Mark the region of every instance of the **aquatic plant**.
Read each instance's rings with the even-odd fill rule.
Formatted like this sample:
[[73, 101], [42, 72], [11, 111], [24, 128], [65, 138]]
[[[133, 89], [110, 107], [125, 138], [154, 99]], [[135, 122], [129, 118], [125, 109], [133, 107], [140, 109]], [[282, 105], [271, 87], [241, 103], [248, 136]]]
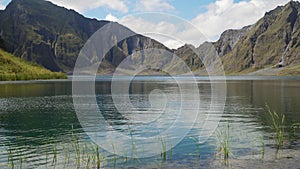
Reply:
[[[92, 164], [96, 164], [96, 152], [94, 152], [92, 153], [92, 157], [91, 157], [92, 158]], [[92, 148], [93, 149], [93, 148]], [[94, 151], [94, 150], [93, 150]]]
[[161, 159], [162, 157], [165, 162], [167, 159], [167, 155], [166, 144], [164, 140], [162, 139], [164, 138], [161, 138], [162, 150], [161, 155]]
[[112, 143], [113, 152], [113, 156], [114, 168], [116, 167], [117, 158], [114, 144]]
[[172, 143], [170, 146], [169, 154], [169, 158], [172, 158], [173, 148], [172, 147]]
[[89, 154], [88, 153], [87, 160], [86, 169], [87, 169], [91, 168], [90, 167], [89, 168], [90, 164], [91, 159]]
[[80, 153], [80, 149], [79, 140], [78, 136], [74, 136], [73, 133], [72, 134], [74, 138], [73, 139], [73, 143], [72, 143], [75, 150], [76, 162], [77, 168], [81, 167], [80, 166], [80, 157], [81, 157]]
[[70, 156], [70, 151], [68, 146], [63, 145], [64, 155], [64, 160], [65, 158], [64, 165], [64, 169], [66, 165], [69, 164]]
[[9, 143], [8, 152], [9, 153], [8, 156], [8, 161], [11, 168], [14, 169], [14, 165], [15, 167], [14, 162], [14, 154], [11, 143]]
[[18, 168], [22, 169], [23, 167], [22, 168], [23, 164], [23, 159], [21, 155], [19, 159], [20, 161], [20, 167]]
[[267, 114], [271, 123], [272, 128], [275, 130], [274, 140], [276, 145], [276, 158], [277, 156], [279, 151], [282, 147], [284, 142], [285, 136], [285, 115], [281, 113], [280, 114], [274, 111], [271, 111], [270, 107], [267, 104], [266, 106], [267, 110]]
[[133, 131], [130, 127], [129, 125], [128, 127], [131, 139], [131, 141], [132, 147], [131, 145], [132, 149], [132, 154], [133, 160], [137, 160], [136, 149], [136, 144], [133, 137]]
[[127, 155], [127, 151], [125, 151], [124, 159], [123, 162], [126, 163], [127, 163], [128, 159]]
[[97, 169], [100, 169], [101, 163], [101, 158], [100, 157], [99, 148], [97, 144], [95, 150], [96, 148], [96, 156], [97, 160], [96, 165]]
[[230, 126], [228, 122], [226, 129], [221, 131], [219, 130], [218, 130], [216, 135], [218, 144], [220, 148], [219, 151], [219, 153], [222, 153], [223, 155], [224, 160], [228, 160], [229, 159], [230, 149], [230, 134], [229, 129], [230, 131]]
[[57, 146], [55, 142], [53, 145], [53, 156], [52, 165], [55, 165], [57, 161]]

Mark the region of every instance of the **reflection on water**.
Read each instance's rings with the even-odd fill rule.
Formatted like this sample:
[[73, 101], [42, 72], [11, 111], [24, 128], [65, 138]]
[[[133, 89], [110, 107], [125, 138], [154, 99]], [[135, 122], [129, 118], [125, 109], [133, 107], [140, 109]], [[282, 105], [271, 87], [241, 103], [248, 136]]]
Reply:
[[1, 97], [35, 97], [42, 96], [40, 97], [46, 96], [50, 96], [61, 95], [70, 94], [72, 89], [71, 86], [71, 82], [57, 82], [53, 81], [47, 82], [45, 81], [41, 82], [37, 82], [35, 83], [34, 81], [30, 83], [19, 83], [7, 84], [3, 83], [2, 85], [0, 82], [1, 87], [0, 88]]
[[[24, 160], [24, 167], [34, 168], [52, 164], [54, 144], [59, 157], [63, 159], [67, 158], [66, 152], [69, 151], [71, 161], [76, 158], [76, 151], [74, 151], [74, 143], [77, 139], [81, 146], [90, 145], [91, 141], [81, 128], [74, 109], [72, 98], [72, 83], [67, 81], [52, 81], [48, 82], [41, 82], [6, 84], [0, 84], [0, 168], [9, 168], [8, 159], [10, 155], [8, 150], [13, 150], [16, 163], [21, 155]], [[262, 77], [254, 79], [233, 79], [227, 81], [227, 99], [224, 113], [220, 125], [220, 129], [230, 123], [232, 141], [232, 153], [235, 157], [258, 154], [261, 149], [261, 142], [263, 138], [267, 148], [272, 149], [272, 131], [265, 115], [265, 104], [269, 105], [273, 110], [284, 113], [286, 117], [286, 126], [290, 126], [294, 123], [300, 122], [300, 97], [299, 93], [300, 81], [292, 78], [277, 79]], [[134, 124], [130, 119], [143, 117], [147, 120], [158, 119], [168, 121], [174, 120], [170, 115], [162, 116], [159, 110], [160, 106], [153, 108], [152, 114], [147, 111], [152, 106], [148, 96], [156, 89], [166, 92], [173, 93], [178, 93], [178, 85], [168, 78], [156, 77], [149, 79], [149, 77], [142, 77], [130, 84], [130, 92], [129, 97], [132, 103], [138, 110], [148, 112], [137, 116], [131, 111], [126, 114], [119, 113], [113, 102], [111, 94], [111, 84], [108, 79], [99, 79], [96, 83], [96, 96], [99, 108], [105, 118], [114, 129], [123, 132], [128, 132], [128, 125], [137, 130], [136, 135], [143, 134], [156, 135], [158, 129], [163, 129], [159, 121], [154, 121], [148, 126], [138, 123]], [[208, 141], [198, 146], [196, 142], [201, 131], [197, 123], [187, 136], [174, 148], [168, 152], [168, 161], [172, 167], [179, 165], [187, 167], [195, 166], [210, 167], [210, 160], [214, 158], [217, 152], [217, 145], [215, 137], [211, 137]], [[197, 80], [201, 101], [201, 111], [205, 111], [211, 100], [211, 87], [207, 78]], [[141, 159], [136, 165], [144, 165], [153, 168], [163, 165], [161, 155], [148, 159]], [[300, 137], [299, 130], [293, 135], [295, 139], [290, 147], [295, 150], [300, 150], [300, 144], [296, 139]], [[107, 156], [106, 165], [110, 165], [109, 159], [113, 159], [113, 155], [103, 150], [101, 151], [102, 156]], [[162, 103], [158, 93], [153, 92], [151, 97], [153, 102]], [[167, 105], [176, 109], [176, 100], [177, 96], [171, 95], [174, 100], [173, 103]], [[200, 149], [202, 163], [198, 163], [199, 153]], [[59, 166], [67, 165], [58, 160]], [[116, 162], [123, 164], [125, 158]]]

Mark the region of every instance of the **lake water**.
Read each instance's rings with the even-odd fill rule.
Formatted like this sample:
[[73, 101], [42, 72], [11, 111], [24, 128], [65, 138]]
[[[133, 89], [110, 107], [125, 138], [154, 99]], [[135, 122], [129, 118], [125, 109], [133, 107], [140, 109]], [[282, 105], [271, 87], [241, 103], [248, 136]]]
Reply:
[[[97, 147], [86, 133], [79, 122], [74, 108], [72, 94], [72, 81], [68, 80], [56, 81], [39, 81], [8, 83], [4, 82], [0, 83], [0, 168], [87, 168], [97, 168], [97, 161], [101, 160], [101, 168], [127, 168], [131, 167], [142, 168], [197, 168], [201, 167], [208, 168], [223, 167], [223, 162], [218, 140], [216, 136], [220, 133], [225, 132], [229, 124], [230, 142], [230, 155], [231, 165], [242, 167], [247, 167], [250, 160], [260, 167], [275, 160], [274, 132], [266, 113], [266, 104], [273, 110], [279, 113], [284, 113], [286, 119], [285, 126], [285, 139], [283, 148], [277, 162], [282, 165], [289, 163], [293, 167], [300, 167], [297, 162], [300, 158], [300, 130], [298, 126], [293, 124], [300, 123], [300, 77], [228, 77], [226, 82], [227, 88], [226, 102], [223, 114], [216, 132], [204, 142], [199, 142], [202, 121], [197, 121], [186, 136], [175, 147], [166, 141], [158, 139], [162, 146], [162, 153], [152, 157], [144, 158], [128, 158], [116, 155], [98, 147], [99, 151], [99, 160], [97, 156]], [[154, 136], [160, 131], [171, 125], [174, 118], [181, 106], [178, 85], [174, 79], [166, 77], [145, 77], [141, 76], [132, 81], [127, 95], [135, 109], [133, 110], [128, 109], [125, 114], [119, 112], [111, 92], [111, 77], [97, 77], [95, 84], [95, 89], [97, 105], [104, 117], [112, 127], [114, 131], [123, 132], [132, 137], [145, 136]], [[200, 77], [196, 79], [201, 101], [199, 109], [205, 110], [213, 98], [211, 85], [208, 77]], [[166, 102], [168, 112], [160, 114], [160, 106], [153, 108], [154, 103], [160, 105], [166, 100], [172, 100]], [[188, 79], [184, 92], [192, 93]], [[128, 149], [128, 145], [113, 145], [114, 140], [111, 147]], [[190, 125], [183, 120], [180, 124], [183, 129]], [[167, 98], [162, 97], [160, 92], [167, 93]], [[102, 132], [97, 129], [88, 130], [92, 132]], [[118, 105], [126, 108], [126, 103]], [[96, 118], [92, 112], [90, 119]], [[145, 151], [150, 148], [145, 143]], [[266, 157], [262, 158], [262, 148]], [[164, 154], [164, 148], [170, 150]], [[191, 104], [190, 100], [182, 100]], [[258, 163], [265, 160], [267, 163]], [[188, 106], [193, 108], [193, 104]], [[134, 119], [133, 123], [130, 119]]]

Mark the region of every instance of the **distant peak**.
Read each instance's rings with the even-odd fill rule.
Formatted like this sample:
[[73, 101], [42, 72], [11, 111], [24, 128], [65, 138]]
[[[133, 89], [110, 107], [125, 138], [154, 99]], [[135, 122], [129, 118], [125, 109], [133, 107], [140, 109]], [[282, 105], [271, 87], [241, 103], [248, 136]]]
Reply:
[[291, 0], [291, 1], [286, 4], [289, 5], [299, 5], [300, 3], [297, 1], [295, 1]]
[[9, 3], [12, 4], [18, 4], [29, 3], [36, 2], [45, 1], [43, 0], [13, 0]]
[[292, 0], [290, 1], [286, 4], [283, 6], [278, 6], [274, 9], [270, 11], [265, 13], [265, 16], [268, 16], [273, 17], [279, 15], [279, 13], [285, 10], [293, 9], [294, 10], [300, 11], [300, 3], [298, 1], [294, 1]]
[[44, 0], [13, 0], [10, 2], [16, 3], [29, 2], [37, 2], [46, 1]]
[[297, 1], [291, 1], [287, 3], [284, 7], [286, 8], [290, 8], [299, 10], [300, 8], [300, 3]]
[[52, 3], [44, 0], [12, 0], [8, 5], [8, 6], [6, 7], [11, 8], [18, 6], [26, 6], [31, 7], [36, 6], [41, 4], [46, 5], [44, 4], [48, 4]]
[[292, 1], [288, 2], [285, 6], [287, 8], [298, 8], [299, 10], [300, 6], [300, 3], [297, 1]]

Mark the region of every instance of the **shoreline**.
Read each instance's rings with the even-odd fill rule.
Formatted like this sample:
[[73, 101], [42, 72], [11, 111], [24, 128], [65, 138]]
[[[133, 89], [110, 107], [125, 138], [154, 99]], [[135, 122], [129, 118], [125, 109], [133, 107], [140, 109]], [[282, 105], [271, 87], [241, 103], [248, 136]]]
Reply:
[[[195, 78], [195, 80], [202, 80], [206, 81], [211, 80], [223, 80], [227, 81], [240, 80], [300, 80], [300, 75], [298, 76], [285, 76], [263, 75], [249, 75], [245, 74], [247, 75], [239, 75], [211, 76], [202, 76], [198, 75], [194, 76], [172, 76], [174, 77], [189, 80], [191, 80], [191, 78]], [[66, 79], [51, 79], [31, 80], [27, 80], [5, 81], [0, 81], [0, 85], [9, 84], [23, 84], [37, 83], [58, 82], [72, 82], [73, 78], [73, 75], [68, 75]], [[137, 75], [136, 77], [135, 75], [135, 80], [167, 80], [173, 77], [169, 76], [163, 75]], [[113, 75], [97, 75], [95, 80], [104, 81], [108, 81], [112, 80]], [[91, 76], [77, 76], [83, 80], [93, 80], [94, 76], [90, 75]], [[121, 78], [122, 79], [128, 79], [132, 77], [130, 76], [116, 76]]]

